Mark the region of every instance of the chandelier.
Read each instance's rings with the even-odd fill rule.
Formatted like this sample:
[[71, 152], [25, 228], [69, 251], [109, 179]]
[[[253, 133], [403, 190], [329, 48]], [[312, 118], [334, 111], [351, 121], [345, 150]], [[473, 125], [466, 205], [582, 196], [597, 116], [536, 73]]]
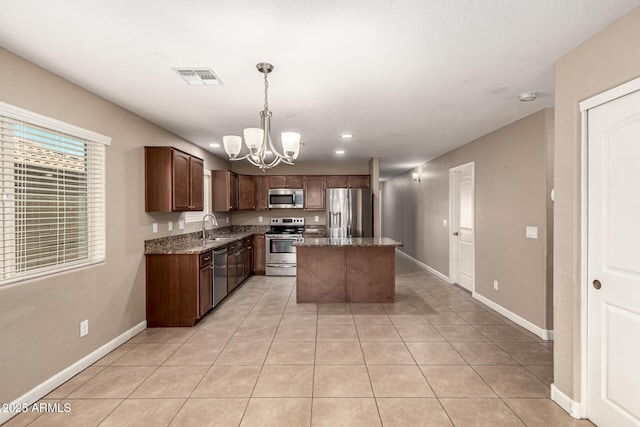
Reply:
[[[249, 151], [246, 155], [238, 157], [242, 149], [242, 139], [240, 136], [232, 135], [223, 136], [223, 142], [224, 148], [231, 161], [246, 160], [253, 165], [259, 168], [264, 172], [268, 169], [273, 168], [281, 162], [292, 165], [294, 160], [298, 157], [300, 146], [300, 134], [293, 132], [282, 132], [281, 139], [283, 154], [280, 154], [275, 148], [270, 135], [270, 121], [272, 114], [268, 107], [268, 90], [269, 86], [267, 77], [274, 67], [268, 63], [258, 63], [256, 66], [259, 71], [264, 74], [264, 110], [260, 111], [261, 124], [260, 128], [245, 128], [243, 132], [245, 145]], [[266, 157], [272, 154], [275, 158], [271, 161], [266, 161]]]

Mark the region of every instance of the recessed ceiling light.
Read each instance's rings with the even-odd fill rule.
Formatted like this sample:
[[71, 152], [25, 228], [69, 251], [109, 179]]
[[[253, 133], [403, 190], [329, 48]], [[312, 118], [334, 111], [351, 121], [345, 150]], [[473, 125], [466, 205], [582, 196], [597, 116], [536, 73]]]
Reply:
[[339, 149], [340, 150], [336, 150], [335, 153], [338, 155], [343, 155], [345, 154], [345, 150]]
[[210, 143], [209, 145], [211, 146], [209, 147], [218, 148], [220, 147], [220, 144], [218, 143]]
[[349, 139], [354, 137], [354, 135], [352, 134], [343, 134], [339, 136], [344, 139]]
[[519, 97], [520, 102], [531, 102], [537, 99], [537, 94], [534, 92], [524, 92], [520, 94]]

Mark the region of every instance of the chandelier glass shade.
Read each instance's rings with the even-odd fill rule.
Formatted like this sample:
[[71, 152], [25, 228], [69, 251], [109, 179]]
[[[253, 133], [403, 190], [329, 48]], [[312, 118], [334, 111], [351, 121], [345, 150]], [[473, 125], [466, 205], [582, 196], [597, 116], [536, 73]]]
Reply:
[[[268, 107], [268, 90], [269, 86], [267, 76], [273, 69], [273, 65], [266, 63], [258, 63], [256, 67], [260, 72], [264, 74], [264, 110], [260, 112], [261, 123], [259, 128], [245, 128], [243, 132], [245, 146], [248, 150], [247, 154], [240, 156], [242, 149], [242, 137], [235, 135], [231, 135], [223, 136], [223, 142], [224, 148], [230, 160], [234, 161], [245, 160], [264, 171], [274, 167], [282, 162], [290, 165], [294, 165], [294, 160], [298, 158], [300, 147], [300, 134], [295, 132], [284, 132], [281, 134], [282, 154], [275, 148], [270, 135], [270, 121], [272, 114]], [[271, 155], [275, 157], [271, 160], [267, 160]]]

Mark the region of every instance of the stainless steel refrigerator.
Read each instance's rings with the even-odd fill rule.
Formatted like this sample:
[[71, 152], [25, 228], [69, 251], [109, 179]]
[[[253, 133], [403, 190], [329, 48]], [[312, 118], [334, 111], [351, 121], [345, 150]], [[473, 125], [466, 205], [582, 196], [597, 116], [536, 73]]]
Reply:
[[326, 209], [327, 213], [326, 228], [326, 237], [331, 238], [364, 237], [372, 237], [373, 233], [373, 217], [372, 194], [370, 188], [345, 189], [326, 189]]

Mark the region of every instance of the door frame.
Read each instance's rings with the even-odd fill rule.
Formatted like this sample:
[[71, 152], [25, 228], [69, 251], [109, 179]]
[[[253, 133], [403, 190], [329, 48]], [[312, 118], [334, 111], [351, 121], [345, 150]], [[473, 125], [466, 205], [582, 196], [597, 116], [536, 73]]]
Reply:
[[581, 351], [580, 364], [580, 402], [570, 411], [571, 415], [577, 418], [586, 418], [588, 414], [587, 402], [588, 396], [587, 347], [588, 333], [588, 262], [589, 237], [588, 230], [588, 180], [589, 176], [588, 165], [588, 118], [589, 110], [598, 106], [640, 90], [640, 77], [594, 96], [579, 103], [581, 115], [581, 209], [581, 226], [580, 235], [581, 239], [580, 270], [580, 291], [581, 295], [580, 308], [580, 347]]
[[476, 238], [476, 190], [475, 167], [475, 162], [472, 161], [467, 163], [456, 166], [449, 169], [449, 216], [448, 220], [449, 244], [449, 279], [450, 283], [455, 283], [459, 284], [460, 279], [459, 274], [459, 257], [456, 251], [456, 240], [453, 235], [452, 225], [454, 224], [454, 209], [456, 208], [457, 184], [455, 178], [455, 172], [465, 169], [470, 168], [473, 184], [473, 241], [472, 250], [473, 278], [470, 293], [475, 294], [476, 270], [475, 254]]

